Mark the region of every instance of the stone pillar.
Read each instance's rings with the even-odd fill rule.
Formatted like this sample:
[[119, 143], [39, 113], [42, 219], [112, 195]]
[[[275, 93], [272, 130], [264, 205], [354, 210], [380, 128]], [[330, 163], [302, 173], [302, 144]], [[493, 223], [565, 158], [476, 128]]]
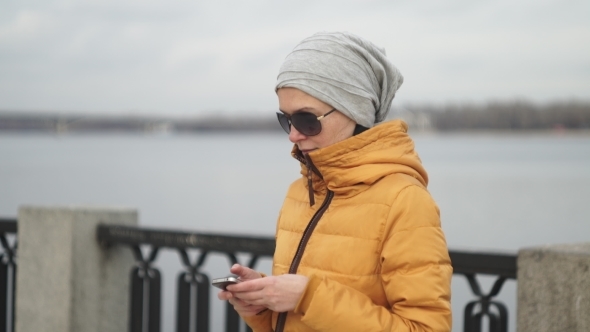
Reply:
[[590, 243], [582, 244], [553, 245], [520, 250], [518, 257], [518, 289], [517, 322], [518, 332], [551, 332], [555, 331], [566, 332], [585, 332], [590, 331]]
[[44, 331], [51, 332], [119, 332], [128, 330], [129, 302], [129, 274], [134, 262], [131, 249], [120, 246], [102, 248], [96, 240], [96, 227], [99, 223], [120, 224], [130, 226], [137, 225], [138, 219], [136, 210], [125, 209], [23, 207], [18, 212], [18, 238], [15, 319], [16, 332]]

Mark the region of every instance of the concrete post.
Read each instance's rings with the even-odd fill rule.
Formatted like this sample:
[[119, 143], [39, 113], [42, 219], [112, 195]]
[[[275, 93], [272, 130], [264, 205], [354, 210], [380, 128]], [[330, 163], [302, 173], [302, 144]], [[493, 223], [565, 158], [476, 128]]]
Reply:
[[102, 223], [120, 224], [129, 226], [137, 225], [137, 211], [127, 209], [24, 207], [18, 211], [18, 262], [16, 284], [16, 315], [15, 320], [16, 332], [44, 331], [51, 332], [119, 332], [128, 330], [129, 302], [129, 274], [134, 262], [131, 250], [117, 245], [106, 250], [97, 243], [95, 231], [97, 224]]
[[583, 244], [555, 245], [519, 250], [518, 259], [518, 289], [517, 322], [518, 332], [551, 332], [555, 331], [566, 332], [585, 332], [590, 331], [590, 243]]

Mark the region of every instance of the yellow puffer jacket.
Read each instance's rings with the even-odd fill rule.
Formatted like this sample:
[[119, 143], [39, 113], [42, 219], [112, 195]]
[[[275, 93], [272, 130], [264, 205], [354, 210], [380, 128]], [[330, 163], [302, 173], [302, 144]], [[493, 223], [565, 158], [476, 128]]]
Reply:
[[[309, 276], [309, 283], [296, 308], [286, 316], [285, 331], [451, 331], [450, 284], [452, 269], [444, 235], [441, 228], [438, 208], [426, 189], [427, 175], [414, 148], [413, 142], [406, 133], [407, 125], [401, 121], [390, 121], [336, 144], [311, 152], [306, 160], [295, 147], [293, 153], [302, 163], [302, 177], [291, 185], [281, 210], [276, 233], [276, 247], [273, 264], [273, 275], [295, 273]], [[279, 313], [267, 311], [257, 316], [244, 318], [254, 331], [272, 331], [276, 326]], [[310, 195], [316, 203], [310, 207]], [[314, 192], [308, 191], [310, 182]]]

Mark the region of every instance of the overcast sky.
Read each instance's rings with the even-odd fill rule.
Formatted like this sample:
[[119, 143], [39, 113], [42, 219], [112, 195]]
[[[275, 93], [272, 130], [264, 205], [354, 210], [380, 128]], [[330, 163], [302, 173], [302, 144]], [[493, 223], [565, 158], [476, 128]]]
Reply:
[[385, 48], [389, 57], [406, 78], [396, 97], [395, 104], [460, 101], [483, 102], [495, 99], [525, 99], [538, 102], [576, 98], [590, 101], [590, 0], [538, 0], [308, 1], [218, 0], [214, 1], [54, 0], [5, 0], [0, 3], [0, 110], [60, 111], [186, 115], [216, 112], [267, 112], [277, 109], [274, 82], [282, 60], [300, 40], [318, 31], [344, 30], [360, 35]]

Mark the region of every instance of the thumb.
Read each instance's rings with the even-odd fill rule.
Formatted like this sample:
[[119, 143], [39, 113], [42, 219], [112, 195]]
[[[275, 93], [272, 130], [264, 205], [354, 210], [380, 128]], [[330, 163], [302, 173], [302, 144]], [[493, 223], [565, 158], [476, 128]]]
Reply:
[[260, 277], [259, 273], [247, 267], [245, 267], [239, 264], [235, 264], [230, 268], [230, 272], [234, 274], [239, 276], [241, 280], [242, 279], [245, 280], [258, 278]]

